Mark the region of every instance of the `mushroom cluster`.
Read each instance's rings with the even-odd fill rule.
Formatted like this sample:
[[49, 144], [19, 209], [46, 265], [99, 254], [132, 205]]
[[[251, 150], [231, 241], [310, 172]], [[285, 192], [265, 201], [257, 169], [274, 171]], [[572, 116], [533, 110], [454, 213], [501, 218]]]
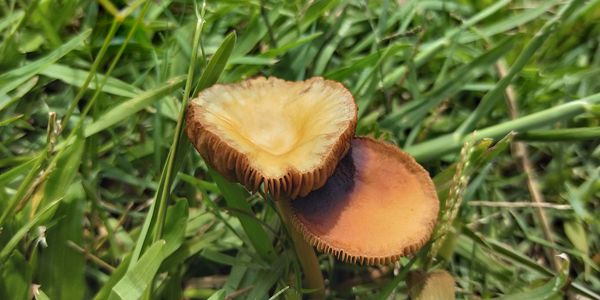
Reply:
[[435, 225], [439, 208], [439, 203], [431, 177], [411, 156], [394, 146], [371, 138], [354, 136], [357, 122], [357, 106], [351, 93], [340, 83], [318, 77], [300, 82], [291, 82], [272, 77], [266, 78], [260, 77], [233, 84], [215, 85], [203, 91], [188, 104], [186, 115], [188, 137], [207, 164], [228, 179], [242, 184], [251, 192], [262, 188], [277, 201], [283, 201], [291, 210], [291, 222], [309, 243], [319, 250], [332, 254], [343, 261], [373, 264], [390, 263], [421, 248], [429, 239]]

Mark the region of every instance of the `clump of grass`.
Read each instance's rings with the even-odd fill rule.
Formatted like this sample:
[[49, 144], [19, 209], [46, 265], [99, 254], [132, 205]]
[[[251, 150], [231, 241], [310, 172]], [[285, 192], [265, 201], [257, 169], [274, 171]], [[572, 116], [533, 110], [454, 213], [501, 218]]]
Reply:
[[[525, 299], [579, 294], [592, 299], [600, 298], [599, 263], [599, 128], [600, 83], [596, 79], [600, 69], [599, 34], [600, 1], [360, 1], [331, 1], [297, 2], [259, 1], [190, 3], [177, 1], [30, 1], [0, 1], [0, 261], [0, 299], [164, 298], [169, 299], [245, 298], [250, 299], [300, 298], [303, 294], [301, 269], [272, 206], [210, 171], [181, 134], [183, 108], [188, 98], [216, 82], [233, 82], [259, 75], [298, 80], [318, 75], [343, 82], [352, 91], [359, 107], [358, 134], [380, 137], [397, 144], [416, 157], [434, 175], [440, 200], [450, 197], [457, 207], [439, 214], [447, 234], [411, 258], [392, 266], [366, 267], [341, 263], [326, 254], [318, 256], [330, 298], [404, 298], [409, 293], [405, 282], [409, 271], [446, 269], [455, 280], [457, 298], [502, 296]], [[525, 174], [502, 138], [513, 131], [514, 139], [527, 144], [529, 159], [545, 202], [528, 204], [532, 198]], [[507, 87], [512, 87], [521, 114], [513, 118], [503, 101]], [[470, 179], [461, 186], [460, 193], [450, 192], [457, 170], [468, 170]], [[455, 165], [461, 161], [459, 148], [471, 142], [470, 169]], [[535, 220], [539, 208], [547, 215], [547, 228]], [[564, 254], [553, 268], [551, 252]], [[507, 72], [499, 75], [498, 62], [506, 62]], [[555, 240], [545, 239], [548, 229]]]

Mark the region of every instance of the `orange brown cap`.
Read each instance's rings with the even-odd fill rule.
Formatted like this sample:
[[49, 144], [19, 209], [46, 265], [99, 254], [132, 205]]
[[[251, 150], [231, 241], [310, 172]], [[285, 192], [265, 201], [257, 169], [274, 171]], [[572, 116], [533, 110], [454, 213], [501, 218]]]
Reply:
[[429, 240], [436, 222], [439, 208], [439, 203], [433, 183], [428, 173], [410, 156], [396, 147], [368, 138], [354, 138], [350, 151], [339, 164], [335, 172], [322, 188], [291, 202], [292, 214], [292, 222], [308, 242], [316, 246], [318, 250], [333, 254], [341, 260], [356, 263], [379, 264], [390, 263], [415, 252]]
[[209, 165], [230, 180], [239, 182], [252, 191], [256, 191], [263, 183], [265, 191], [271, 193], [276, 199], [280, 197], [293, 198], [306, 195], [312, 191], [321, 187], [333, 173], [337, 164], [347, 151], [355, 131], [357, 116], [357, 108], [352, 95], [342, 84], [319, 77], [300, 82], [291, 82], [272, 77], [268, 78], [259, 77], [234, 84], [215, 85], [203, 91], [188, 104], [186, 115], [187, 134], [191, 142]]

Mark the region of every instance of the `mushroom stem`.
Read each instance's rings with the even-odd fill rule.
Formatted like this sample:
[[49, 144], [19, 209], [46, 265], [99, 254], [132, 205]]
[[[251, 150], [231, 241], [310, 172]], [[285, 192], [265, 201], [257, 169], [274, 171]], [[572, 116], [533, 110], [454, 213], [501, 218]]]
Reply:
[[305, 276], [306, 288], [315, 291], [311, 293], [311, 299], [324, 299], [325, 297], [324, 279], [319, 267], [319, 263], [314, 250], [312, 246], [306, 242], [301, 234], [291, 223], [291, 207], [288, 199], [276, 199], [275, 203], [283, 222], [291, 238], [296, 251], [297, 256], [299, 260]]

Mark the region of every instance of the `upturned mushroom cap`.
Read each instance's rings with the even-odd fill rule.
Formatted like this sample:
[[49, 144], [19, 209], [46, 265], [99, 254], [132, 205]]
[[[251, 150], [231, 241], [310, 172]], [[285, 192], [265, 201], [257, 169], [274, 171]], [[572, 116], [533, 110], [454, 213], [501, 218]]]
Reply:
[[355, 263], [380, 264], [393, 262], [406, 255], [414, 253], [428, 241], [435, 225], [439, 208], [439, 203], [433, 183], [427, 172], [410, 156], [396, 147], [368, 138], [354, 138], [349, 152], [339, 164], [335, 172], [323, 187], [303, 198], [299, 198], [291, 202], [292, 222], [308, 241], [322, 251], [333, 254], [341, 260]]
[[281, 196], [292, 198], [303, 196], [325, 184], [348, 149], [356, 127], [357, 108], [351, 93], [339, 83], [321, 78], [314, 78], [301, 82], [290, 82], [271, 77], [267, 79], [262, 77], [226, 85], [215, 85], [203, 91], [188, 104], [186, 116], [188, 138], [208, 164], [230, 180], [239, 182], [252, 191], [256, 191], [263, 183], [265, 190], [277, 198]]

